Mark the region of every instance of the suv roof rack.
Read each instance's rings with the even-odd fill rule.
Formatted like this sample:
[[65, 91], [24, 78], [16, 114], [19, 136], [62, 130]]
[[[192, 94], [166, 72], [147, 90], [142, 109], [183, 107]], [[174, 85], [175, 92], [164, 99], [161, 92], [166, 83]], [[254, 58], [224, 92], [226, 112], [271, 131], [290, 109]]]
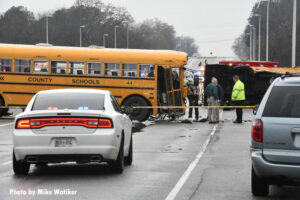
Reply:
[[287, 72], [281, 76], [281, 79], [283, 79], [287, 77], [300, 77], [300, 73], [293, 73]]

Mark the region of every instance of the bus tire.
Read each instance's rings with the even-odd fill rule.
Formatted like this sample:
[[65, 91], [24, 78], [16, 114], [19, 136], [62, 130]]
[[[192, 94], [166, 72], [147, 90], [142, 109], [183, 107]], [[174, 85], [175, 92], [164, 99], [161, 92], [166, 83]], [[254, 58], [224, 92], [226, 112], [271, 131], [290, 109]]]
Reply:
[[[2, 116], [8, 113], [8, 108], [0, 108], [0, 116]], [[0, 97], [0, 107], [5, 106], [4, 100], [3, 99], [1, 95]]]
[[[149, 105], [146, 100], [142, 97], [138, 96], [133, 96], [128, 98], [124, 101], [123, 106], [149, 106]], [[148, 119], [150, 115], [150, 109], [134, 109], [134, 111], [131, 115], [131, 119], [133, 120], [144, 121]]]

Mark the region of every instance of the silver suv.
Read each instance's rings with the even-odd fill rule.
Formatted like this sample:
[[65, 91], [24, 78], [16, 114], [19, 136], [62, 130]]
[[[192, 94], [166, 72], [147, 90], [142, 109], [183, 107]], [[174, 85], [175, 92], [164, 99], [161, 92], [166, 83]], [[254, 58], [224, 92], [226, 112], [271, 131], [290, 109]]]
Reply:
[[251, 147], [252, 169], [252, 192], [254, 196], [267, 196], [269, 192], [269, 185], [293, 185], [300, 182], [300, 77], [292, 77], [284, 76], [275, 80], [266, 93], [258, 109], [254, 113], [256, 116], [252, 128], [252, 143]]

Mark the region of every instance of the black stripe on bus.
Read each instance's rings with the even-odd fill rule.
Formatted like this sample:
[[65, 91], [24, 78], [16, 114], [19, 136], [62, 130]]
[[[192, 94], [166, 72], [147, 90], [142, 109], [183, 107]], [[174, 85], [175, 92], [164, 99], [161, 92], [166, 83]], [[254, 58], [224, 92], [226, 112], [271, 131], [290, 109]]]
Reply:
[[78, 85], [73, 85], [57, 84], [42, 84], [30, 83], [26, 83], [10, 82], [0, 82], [0, 84], [18, 85], [26, 85], [43, 86], [53, 86], [70, 87], [79, 87], [96, 88], [103, 88], [120, 89], [134, 89], [149, 90], [153, 90], [156, 88], [140, 87], [125, 87], [109, 86], [94, 86]]
[[[3, 94], [15, 94], [28, 95], [34, 95], [37, 93], [33, 93], [19, 92], [10, 92], [4, 91]], [[122, 96], [113, 96], [116, 98], [122, 98]]]
[[129, 77], [111, 76], [100, 76], [92, 75], [88, 76], [84, 75], [67, 75], [49, 74], [39, 74], [21, 73], [2, 73], [1, 71], [0, 75], [14, 75], [31, 76], [39, 76], [62, 77], [80, 78], [91, 78], [108, 79], [127, 79], [144, 80], [155, 80], [155, 78], [151, 78], [147, 77], [146, 78], [134, 77]]
[[30, 95], [34, 95], [37, 93], [33, 93], [21, 92], [12, 92], [4, 91], [3, 94], [19, 94]]
[[28, 105], [18, 104], [9, 104], [6, 106], [10, 106], [19, 107], [17, 106], [22, 107], [26, 107]]

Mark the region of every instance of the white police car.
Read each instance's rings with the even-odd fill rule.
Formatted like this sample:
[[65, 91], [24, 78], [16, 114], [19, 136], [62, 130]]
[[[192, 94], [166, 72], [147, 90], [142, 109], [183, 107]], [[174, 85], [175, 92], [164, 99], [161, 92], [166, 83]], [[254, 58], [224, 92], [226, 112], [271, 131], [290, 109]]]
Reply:
[[123, 111], [116, 100], [109, 91], [88, 89], [58, 89], [38, 92], [31, 100], [23, 113], [16, 116], [15, 123], [15, 127], [13, 137], [13, 169], [16, 174], [28, 174], [31, 164], [43, 165], [49, 163], [57, 163], [75, 161], [78, 163], [101, 162], [107, 162], [115, 173], [122, 173], [125, 164], [131, 164], [132, 160], [132, 123], [130, 118], [126, 115], [132, 113], [132, 108], [127, 108]]

